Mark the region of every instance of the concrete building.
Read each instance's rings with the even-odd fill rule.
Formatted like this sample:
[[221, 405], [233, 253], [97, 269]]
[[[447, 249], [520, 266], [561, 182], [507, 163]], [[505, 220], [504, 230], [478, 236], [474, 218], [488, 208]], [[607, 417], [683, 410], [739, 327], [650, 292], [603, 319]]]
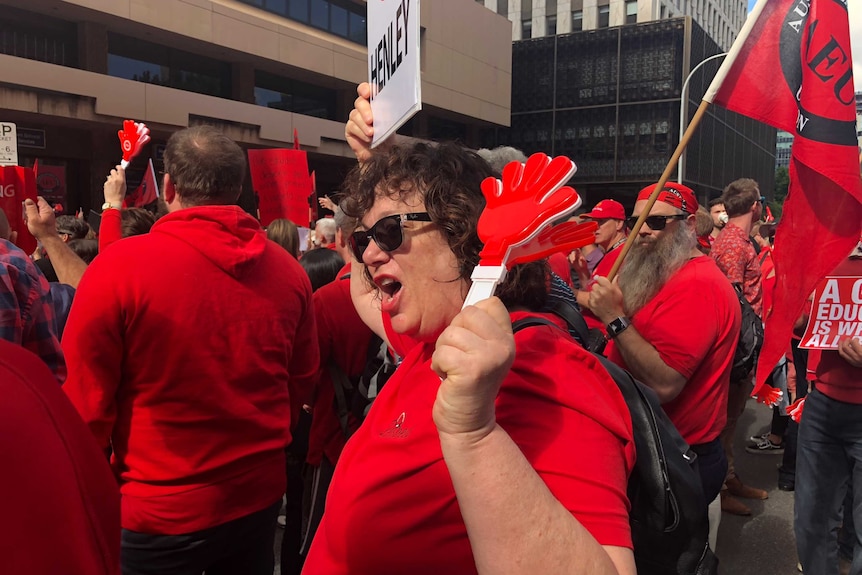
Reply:
[[[294, 129], [317, 176], [318, 194], [334, 191], [355, 161], [344, 139], [344, 123], [356, 97], [355, 85], [367, 79], [365, 3], [360, 0], [30, 0], [0, 0], [0, 120], [18, 124], [20, 164], [54, 167], [60, 184], [68, 190], [66, 207], [99, 208], [104, 177], [120, 158], [117, 132], [125, 118], [144, 122], [152, 129], [153, 142], [129, 172], [129, 179], [140, 178], [148, 155], [160, 169], [165, 140], [178, 128], [204, 123], [215, 124], [246, 148], [292, 146]], [[423, 109], [400, 133], [429, 138], [457, 138], [476, 146], [482, 129], [510, 124], [511, 42], [509, 21], [468, 0], [437, 0], [421, 3], [421, 53]], [[240, 202], [247, 210], [255, 209], [249, 185]]]
[[594, 30], [626, 24], [640, 23], [682, 16], [691, 16], [718, 45], [722, 51], [727, 51], [741, 28], [747, 15], [747, 0], [475, 0], [487, 8], [507, 17], [512, 22], [512, 40], [522, 40], [586, 30]]
[[[720, 63], [719, 59], [708, 62], [691, 79], [685, 104], [682, 97], [682, 85], [693, 66], [721, 50], [699, 25], [690, 16], [513, 42], [512, 127], [486, 130], [482, 146], [511, 145], [529, 154], [538, 151], [571, 157], [579, 167], [571, 182], [589, 205], [610, 196], [632, 206], [639, 189], [658, 180], [679, 141], [681, 105], [687, 105], [686, 118], [691, 119]], [[727, 183], [741, 177], [753, 177], [769, 195], [774, 186], [776, 129], [718, 106], [710, 106], [687, 149], [683, 181], [693, 188], [702, 202], [719, 195]]]

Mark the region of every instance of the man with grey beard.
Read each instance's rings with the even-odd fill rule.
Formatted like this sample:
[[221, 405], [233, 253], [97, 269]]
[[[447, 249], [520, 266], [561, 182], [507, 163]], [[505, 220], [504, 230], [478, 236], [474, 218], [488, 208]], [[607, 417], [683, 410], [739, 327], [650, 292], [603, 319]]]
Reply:
[[[713, 260], [699, 252], [694, 229], [698, 204], [692, 189], [669, 181], [661, 192], [627, 257], [616, 283], [599, 276], [592, 288], [589, 304], [596, 316], [606, 324], [609, 338], [608, 357], [655, 391], [668, 416], [698, 456], [700, 474], [707, 502], [717, 498], [725, 477], [727, 461], [718, 437], [725, 425], [729, 379], [741, 323], [741, 311], [735, 293]], [[632, 227], [646, 205], [655, 186], [649, 186], [640, 192], [628, 225]]]

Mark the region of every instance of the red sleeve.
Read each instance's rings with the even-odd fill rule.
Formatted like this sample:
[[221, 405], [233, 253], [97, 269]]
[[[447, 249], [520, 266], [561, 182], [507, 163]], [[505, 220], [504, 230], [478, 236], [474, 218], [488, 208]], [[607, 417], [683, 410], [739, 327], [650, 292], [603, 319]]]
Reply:
[[593, 536], [600, 544], [632, 548], [627, 491], [628, 478], [634, 465], [635, 453], [630, 415], [617, 386], [596, 359], [551, 327], [532, 327], [516, 333], [517, 357], [510, 375], [503, 385], [508, 393], [501, 393], [497, 402], [497, 421], [510, 435], [554, 495]]
[[99, 228], [99, 252], [101, 253], [109, 245], [121, 239], [122, 235], [122, 227], [121, 229], [122, 216], [121, 211], [117, 209], [107, 209], [102, 212]]
[[302, 277], [307, 289], [307, 303], [304, 307], [302, 320], [299, 322], [288, 366], [289, 379], [289, 389], [291, 409], [291, 431], [295, 428], [299, 420], [302, 403], [310, 398], [317, 382], [320, 365], [317, 330], [312, 301], [312, 296], [310, 282], [307, 277]]
[[120, 382], [124, 354], [123, 341], [123, 320], [116, 281], [116, 274], [122, 274], [122, 269], [106, 255], [102, 255], [90, 264], [78, 287], [65, 329], [62, 342], [68, 369], [68, 376], [63, 389], [96, 438], [100, 448], [104, 449], [108, 447], [116, 417], [115, 393]]

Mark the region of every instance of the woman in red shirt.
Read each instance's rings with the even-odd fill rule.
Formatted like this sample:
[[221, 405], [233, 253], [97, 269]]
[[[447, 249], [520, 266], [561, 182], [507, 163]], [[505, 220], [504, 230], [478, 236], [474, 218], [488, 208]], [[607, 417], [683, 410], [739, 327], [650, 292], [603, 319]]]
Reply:
[[[477, 155], [453, 144], [413, 144], [370, 157], [348, 177], [341, 208], [361, 222], [350, 242], [379, 295], [382, 312], [388, 315], [394, 332], [418, 341], [375, 401], [365, 422], [349, 441], [336, 468], [323, 519], [305, 565], [304, 574], [543, 573], [635, 574], [625, 486], [634, 461], [631, 422], [624, 400], [609, 374], [562, 330], [546, 325], [512, 333], [511, 321], [540, 310], [546, 296], [547, 263], [540, 262], [513, 269], [495, 297], [461, 311], [481, 245], [475, 229], [484, 204], [479, 184], [491, 171]], [[370, 128], [370, 120], [347, 130]]]

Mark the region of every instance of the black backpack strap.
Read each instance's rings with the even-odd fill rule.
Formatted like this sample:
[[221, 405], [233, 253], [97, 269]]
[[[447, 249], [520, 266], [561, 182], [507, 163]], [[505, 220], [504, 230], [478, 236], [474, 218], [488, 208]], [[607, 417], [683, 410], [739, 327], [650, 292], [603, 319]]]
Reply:
[[549, 310], [556, 315], [565, 320], [573, 336], [586, 348], [590, 338], [590, 331], [581, 313], [570, 303], [564, 300], [556, 300], [549, 303]]

